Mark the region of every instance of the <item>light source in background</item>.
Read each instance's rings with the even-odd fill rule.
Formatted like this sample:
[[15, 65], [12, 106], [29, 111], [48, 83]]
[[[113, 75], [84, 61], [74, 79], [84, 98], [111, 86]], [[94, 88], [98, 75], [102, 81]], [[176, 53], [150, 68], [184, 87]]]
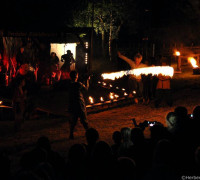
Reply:
[[3, 101], [0, 101], [0, 105], [4, 104], [3, 103]]
[[[50, 53], [53, 52], [55, 52], [59, 59], [61, 60], [61, 57], [62, 55], [68, 53], [65, 51], [69, 50], [71, 51], [72, 54], [73, 52], [73, 57], [75, 60], [76, 56], [76, 48], [77, 44], [75, 43], [51, 43], [50, 46]], [[63, 64], [63, 62], [59, 61], [59, 66], [61, 67]]]
[[133, 91], [133, 94], [136, 94], [136, 91]]
[[101, 83], [104, 85], [102, 86], [106, 86], [106, 83], [105, 82]]
[[104, 101], [103, 97], [100, 97], [100, 101], [103, 102], [104, 102]]
[[94, 102], [94, 101], [93, 97], [89, 96], [90, 105], [91, 104], [95, 103]]
[[110, 92], [109, 97], [112, 101], [114, 98], [114, 93], [112, 92]]
[[116, 87], [116, 89], [119, 89], [119, 87]]
[[[88, 53], [86, 51], [85, 56], [85, 64], [88, 64]], [[85, 45], [86, 49], [88, 49], [88, 42], [86, 42]]]
[[109, 86], [112, 87], [114, 87], [110, 84]]
[[190, 62], [193, 67], [194, 68], [198, 68], [197, 62], [195, 58], [191, 57], [188, 57], [188, 61]]
[[124, 94], [124, 96], [127, 96], [128, 95], [125, 91]]
[[119, 98], [119, 95], [115, 94], [114, 96], [116, 99]]
[[101, 84], [100, 80], [99, 82], [98, 80], [98, 84]]
[[123, 89], [122, 87], [122, 91], [125, 91], [124, 87]]
[[180, 56], [180, 54], [181, 56], [180, 51], [175, 51], [175, 55], [178, 56]]

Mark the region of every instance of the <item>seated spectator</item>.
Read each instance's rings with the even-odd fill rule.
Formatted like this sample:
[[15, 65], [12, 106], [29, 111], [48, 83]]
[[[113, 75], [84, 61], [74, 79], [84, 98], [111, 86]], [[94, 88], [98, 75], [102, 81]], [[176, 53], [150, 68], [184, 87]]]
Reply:
[[43, 136], [42, 136], [38, 139], [37, 144], [37, 148], [40, 149], [44, 150], [46, 153], [47, 157], [46, 161], [52, 166], [54, 171], [55, 171], [56, 176], [58, 177], [62, 176], [65, 171], [65, 162], [63, 157], [61, 157], [61, 155], [57, 152], [56, 152], [51, 149], [51, 145], [49, 139], [47, 137]]
[[20, 161], [20, 162], [22, 168], [22, 170], [26, 170], [28, 171], [33, 170], [38, 167], [40, 163], [48, 162], [47, 161], [47, 153], [42, 149], [35, 147], [37, 148], [35, 148], [29, 152], [26, 152], [22, 157]]
[[54, 171], [52, 167], [49, 163], [42, 163], [40, 164], [35, 168], [33, 172], [34, 172], [34, 174], [38, 176], [40, 179], [49, 180], [57, 179], [57, 177], [55, 175]]
[[166, 122], [168, 131], [173, 134], [176, 133], [177, 127], [178, 129], [177, 124], [177, 120], [178, 122], [177, 115], [176, 116], [175, 112], [169, 112], [166, 117]]
[[168, 132], [167, 128], [162, 125], [154, 125], [154, 126], [150, 128], [151, 134], [151, 142], [154, 147], [157, 143], [159, 141], [163, 139], [170, 139], [171, 137], [170, 133]]
[[119, 155], [119, 151], [121, 144], [122, 137], [121, 136], [121, 132], [117, 131], [115, 131], [112, 136], [112, 138], [114, 142], [114, 143], [111, 147], [113, 153], [115, 158], [117, 158]]
[[182, 106], [179, 106], [175, 108], [174, 112], [176, 115], [178, 119], [178, 125], [183, 128], [184, 126], [188, 126], [186, 125], [188, 120], [189, 120], [188, 116], [188, 112], [187, 108]]
[[68, 155], [67, 171], [67, 179], [74, 179], [72, 180], [79, 179], [86, 179], [86, 168], [85, 164], [86, 156], [86, 150], [84, 146], [85, 145], [79, 144], [74, 144], [70, 149]]
[[118, 180], [123, 180], [121, 179], [130, 180], [135, 180], [136, 178], [136, 166], [135, 162], [131, 158], [125, 157], [121, 157], [119, 158], [118, 159], [116, 164], [115, 175], [114, 173], [115, 178], [113, 179]]
[[92, 159], [89, 170], [89, 174], [90, 172], [92, 176], [92, 179], [112, 179], [114, 164], [112, 151], [110, 147], [107, 143], [103, 141], [99, 141], [95, 146], [92, 155]]
[[155, 149], [153, 159], [153, 165], [151, 170], [144, 179], [148, 179], [156, 180], [165, 179], [176, 180], [178, 177], [176, 173], [175, 174], [174, 160], [173, 147], [171, 142], [167, 140], [162, 139], [164, 140], [159, 141], [156, 146]]
[[86, 132], [85, 134], [87, 142], [87, 147], [86, 145], [87, 153], [87, 157], [90, 158], [92, 152], [95, 145], [99, 138], [99, 134], [97, 130], [93, 128], [89, 128]]
[[120, 156], [129, 156], [129, 149], [133, 144], [131, 140], [131, 129], [127, 127], [121, 129], [122, 143], [120, 147]]
[[133, 128], [131, 131], [131, 141], [132, 141], [134, 145], [142, 145], [146, 142], [143, 141], [145, 141], [143, 131], [139, 128]]
[[145, 171], [145, 173], [146, 173], [151, 164], [152, 150], [147, 145], [146, 141], [144, 137], [144, 134], [141, 128], [133, 128], [131, 131], [131, 141], [133, 142], [133, 146], [130, 149], [130, 156], [135, 162], [137, 166], [136, 168], [137, 172], [137, 178], [142, 179]]

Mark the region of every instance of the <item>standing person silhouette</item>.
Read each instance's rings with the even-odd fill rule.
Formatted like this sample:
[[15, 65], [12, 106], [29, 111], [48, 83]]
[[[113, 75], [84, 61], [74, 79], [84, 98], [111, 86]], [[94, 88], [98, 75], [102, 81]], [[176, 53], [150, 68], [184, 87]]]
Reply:
[[87, 79], [87, 83], [86, 87], [83, 83], [79, 82], [78, 81], [78, 73], [75, 71], [71, 71], [70, 74], [71, 82], [69, 92], [69, 112], [71, 113], [72, 117], [71, 121], [70, 122], [70, 134], [69, 138], [72, 139], [74, 139], [74, 134], [73, 136], [74, 129], [78, 120], [79, 117], [80, 119], [80, 121], [85, 129], [86, 130], [88, 129], [87, 116], [86, 107], [84, 98], [83, 93], [83, 91], [88, 90], [89, 86], [89, 78]]
[[67, 54], [62, 55], [61, 57], [61, 61], [64, 62], [64, 63], [61, 68], [62, 71], [64, 71], [68, 69], [70, 69], [71, 64], [75, 63], [75, 61], [73, 57], [73, 55], [70, 50], [67, 50]]

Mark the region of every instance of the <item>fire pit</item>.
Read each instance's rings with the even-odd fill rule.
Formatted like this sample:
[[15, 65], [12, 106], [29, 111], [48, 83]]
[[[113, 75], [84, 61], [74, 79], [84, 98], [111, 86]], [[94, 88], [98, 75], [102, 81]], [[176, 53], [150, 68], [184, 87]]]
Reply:
[[193, 74], [196, 75], [200, 75], [200, 68], [198, 67], [194, 68], [193, 69]]
[[195, 75], [199, 75], [200, 73], [200, 69], [198, 65], [197, 64], [196, 58], [195, 60], [193, 57], [188, 57], [188, 61], [190, 62], [193, 67], [193, 74]]

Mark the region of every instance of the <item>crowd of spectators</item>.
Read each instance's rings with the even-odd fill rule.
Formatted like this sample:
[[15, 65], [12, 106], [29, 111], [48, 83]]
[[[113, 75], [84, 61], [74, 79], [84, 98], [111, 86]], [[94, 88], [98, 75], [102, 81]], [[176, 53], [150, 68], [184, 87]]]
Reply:
[[128, 127], [122, 127], [121, 131], [117, 131], [113, 132], [113, 143], [112, 145], [100, 140], [99, 134], [97, 130], [93, 128], [89, 128], [85, 134], [87, 144], [74, 144], [69, 150], [67, 158], [62, 157], [59, 153], [54, 151], [51, 147], [50, 140], [46, 137], [40, 137], [37, 141], [35, 148], [30, 151], [23, 154], [20, 161], [20, 170], [14, 174], [10, 174], [10, 161], [7, 155], [2, 152], [0, 158], [0, 163], [1, 177], [8, 177], [2, 179], [31, 180], [37, 180], [41, 179], [46, 180], [75, 180], [79, 179], [84, 180], [98, 180], [103, 179], [126, 180], [145, 180], [153, 179], [155, 180], [168, 179], [172, 180], [179, 179], [184, 176], [200, 177], [200, 143], [199, 139], [200, 135], [199, 127], [200, 123], [200, 106], [195, 107], [192, 115], [188, 113], [187, 108], [180, 106], [175, 108], [173, 112], [169, 112], [166, 117], [166, 127], [160, 123], [150, 127], [150, 139], [145, 138], [143, 129], [136, 127], [132, 129]]

